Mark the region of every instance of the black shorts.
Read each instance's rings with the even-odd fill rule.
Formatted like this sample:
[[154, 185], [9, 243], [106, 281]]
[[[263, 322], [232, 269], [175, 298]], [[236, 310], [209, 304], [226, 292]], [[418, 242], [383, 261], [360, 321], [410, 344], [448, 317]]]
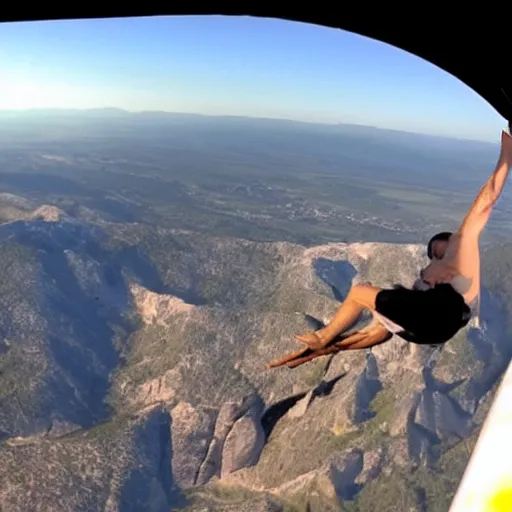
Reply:
[[403, 287], [380, 291], [376, 297], [376, 311], [388, 319], [402, 327], [403, 331], [395, 334], [408, 341], [421, 344], [436, 344], [443, 343], [449, 340], [462, 328], [468, 323], [471, 317], [471, 311], [461, 295], [449, 284], [440, 284], [426, 291], [408, 289]]

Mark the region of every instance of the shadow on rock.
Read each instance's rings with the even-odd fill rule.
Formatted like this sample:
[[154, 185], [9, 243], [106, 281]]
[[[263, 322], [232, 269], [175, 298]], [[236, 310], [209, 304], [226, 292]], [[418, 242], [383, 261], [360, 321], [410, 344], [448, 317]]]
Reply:
[[135, 246], [126, 246], [116, 252], [111, 259], [111, 266], [114, 268], [119, 268], [129, 272], [141, 285], [157, 293], [172, 295], [190, 304], [197, 305], [202, 305], [206, 303], [205, 300], [192, 289], [184, 289], [165, 285], [161, 278], [160, 274], [152, 262]]
[[273, 430], [281, 418], [300, 400], [305, 397], [307, 393], [304, 392], [299, 394], [286, 398], [269, 407], [264, 413], [261, 419], [261, 423], [266, 439], [268, 439]]
[[356, 385], [354, 420], [357, 424], [373, 418], [376, 413], [370, 410], [370, 405], [377, 394], [383, 387], [379, 377], [378, 365], [375, 357], [371, 352], [367, 352], [366, 360], [367, 364], [364, 370], [358, 378]]
[[345, 373], [327, 381], [323, 380], [313, 389], [308, 392], [303, 392], [284, 399], [269, 407], [264, 413], [261, 419], [261, 423], [267, 440], [277, 424], [300, 400], [304, 399], [308, 402], [304, 404], [303, 413], [312, 401], [317, 397], [324, 397], [329, 395], [333, 390], [336, 383], [345, 376]]
[[[87, 428], [106, 418], [110, 411], [105, 402], [110, 386], [110, 375], [120, 362], [120, 350], [125, 340], [137, 326], [126, 318], [126, 312], [132, 308], [132, 297], [123, 273], [127, 268], [143, 287], [159, 291], [165, 289], [158, 274], [150, 262], [134, 250], [111, 254], [101, 247], [101, 234], [78, 223], [48, 223], [41, 220], [29, 223], [19, 223], [9, 226], [17, 241], [36, 250], [43, 272], [42, 290], [44, 294], [39, 313], [45, 320], [45, 334], [52, 359], [56, 363], [54, 371], [48, 374], [40, 403], [41, 413], [50, 428], [53, 419], [72, 423]], [[75, 268], [73, 260], [67, 251], [75, 253], [79, 267]], [[96, 275], [91, 275], [86, 265], [91, 264]]]
[[482, 292], [480, 315], [481, 329], [471, 328], [468, 334], [468, 341], [474, 349], [478, 357], [485, 364], [482, 373], [471, 378], [467, 387], [467, 399], [478, 401], [490, 391], [504, 372], [512, 356], [512, 338], [507, 330], [507, 312], [503, 303], [484, 288]]
[[147, 510], [153, 512], [166, 512], [171, 509], [182, 508], [188, 504], [186, 499], [182, 492], [176, 484], [172, 472], [172, 456], [171, 417], [168, 412], [160, 409], [151, 413], [145, 424], [140, 426], [135, 434], [134, 445], [138, 462], [123, 485], [119, 501], [119, 508], [121, 512], [134, 512], [140, 510]]
[[357, 274], [357, 271], [352, 264], [345, 260], [331, 260], [324, 258], [316, 258], [313, 263], [313, 267], [316, 274], [320, 279], [330, 287], [335, 298], [337, 300], [341, 302], [345, 299], [352, 285], [353, 280]]

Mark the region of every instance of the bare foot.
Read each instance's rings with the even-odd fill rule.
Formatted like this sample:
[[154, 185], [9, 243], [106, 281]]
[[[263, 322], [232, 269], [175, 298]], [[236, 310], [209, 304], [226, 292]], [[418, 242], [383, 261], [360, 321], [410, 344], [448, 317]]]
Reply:
[[307, 345], [311, 350], [318, 350], [324, 348], [331, 340], [324, 338], [319, 331], [315, 332], [309, 332], [302, 335], [295, 335], [297, 342]]

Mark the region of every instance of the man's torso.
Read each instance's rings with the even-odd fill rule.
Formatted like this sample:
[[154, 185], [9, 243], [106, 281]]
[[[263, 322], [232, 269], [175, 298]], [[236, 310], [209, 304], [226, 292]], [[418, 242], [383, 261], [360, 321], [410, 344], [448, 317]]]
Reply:
[[425, 281], [432, 284], [439, 283], [449, 283], [463, 296], [465, 301], [468, 305], [472, 305], [478, 298], [480, 291], [480, 260], [478, 238], [471, 236], [463, 236], [457, 233], [451, 237], [443, 260], [433, 260], [424, 271], [422, 276]]

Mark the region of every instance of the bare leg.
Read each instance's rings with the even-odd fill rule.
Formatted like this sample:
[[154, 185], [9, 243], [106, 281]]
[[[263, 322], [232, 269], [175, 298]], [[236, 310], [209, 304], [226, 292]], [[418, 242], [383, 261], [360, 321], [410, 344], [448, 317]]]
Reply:
[[[346, 345], [342, 350], [354, 350], [368, 348], [382, 343], [390, 339], [393, 335], [383, 326], [378, 323], [372, 330], [367, 332], [365, 337], [362, 339], [356, 340], [351, 343]], [[341, 343], [337, 345], [338, 347], [342, 345]]]
[[296, 336], [297, 341], [305, 344], [314, 350], [316, 350], [324, 347], [352, 325], [357, 320], [364, 309], [375, 310], [375, 302], [377, 294], [382, 289], [365, 284], [360, 284], [352, 287], [346, 299], [340, 307], [329, 324], [320, 330]]
[[340, 341], [333, 343], [338, 348], [344, 350], [353, 348], [366, 348], [372, 345], [373, 341], [377, 342], [386, 337], [391, 336], [388, 330], [380, 323], [372, 323], [371, 325], [355, 332]]

